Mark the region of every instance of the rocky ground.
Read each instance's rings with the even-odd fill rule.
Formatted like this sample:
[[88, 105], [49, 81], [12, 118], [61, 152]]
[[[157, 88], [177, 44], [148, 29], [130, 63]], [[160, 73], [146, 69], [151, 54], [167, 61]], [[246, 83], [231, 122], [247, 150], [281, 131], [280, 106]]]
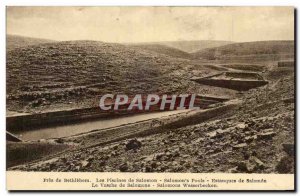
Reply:
[[6, 100], [8, 113], [13, 112], [24, 113], [34, 113], [86, 107], [93, 107], [98, 105], [97, 96], [109, 93], [133, 95], [140, 93], [144, 94], [151, 93], [161, 93], [176, 94], [183, 93], [198, 93], [204, 95], [235, 97], [235, 92], [226, 89], [214, 88], [196, 84], [190, 80], [194, 76], [199, 77], [206, 76], [221, 71], [232, 69], [254, 71], [264, 71], [266, 60], [275, 61], [288, 58], [293, 59], [294, 55], [294, 41], [272, 41], [237, 43], [218, 41], [188, 41], [135, 44], [128, 44], [106, 43], [98, 41], [68, 41], [56, 42], [52, 40], [45, 40], [12, 35], [7, 38], [6, 78], [7, 94]]
[[98, 96], [113, 92], [117, 94], [121, 94], [134, 95], [138, 93], [146, 94], [151, 93], [165, 93], [169, 94], [194, 92], [203, 94], [220, 95], [225, 93], [229, 96], [234, 96], [234, 92], [229, 90], [209, 87], [205, 86], [200, 87], [189, 79], [195, 76], [204, 76], [219, 71], [198, 61], [192, 61], [188, 59], [171, 57], [162, 53], [149, 52], [143, 49], [130, 46], [125, 46], [120, 44], [106, 43], [94, 41], [68, 41], [64, 42], [60, 42], [32, 45], [25, 47], [16, 48], [7, 52], [7, 110], [9, 111], [33, 113], [74, 108], [94, 107], [98, 105]]
[[294, 115], [294, 70], [282, 70], [274, 69], [264, 75], [271, 82], [266, 86], [251, 90], [241, 96], [242, 104], [238, 109], [206, 122], [180, 128], [165, 130], [160, 133], [144, 137], [125, 140], [104, 146], [98, 146], [63, 154], [46, 161], [23, 165], [10, 169], [32, 171], [68, 171], [143, 172], [218, 172], [241, 173], [294, 173], [294, 136], [295, 132]]
[[[105, 145], [85, 148], [89, 144], [89, 140], [83, 141], [88, 144], [66, 142], [61, 138], [56, 141], [32, 142], [16, 143], [7, 143], [8, 154], [15, 154], [14, 165], [19, 164], [18, 160], [24, 156], [25, 161], [30, 161], [41, 158], [50, 151], [57, 152], [67, 149], [65, 153], [38, 161], [7, 169], [12, 170], [39, 171], [97, 171], [148, 172], [230, 172], [253, 173], [294, 173], [294, 155], [294, 70], [288, 68], [276, 69], [277, 61], [284, 59], [293, 59], [294, 53], [294, 41], [281, 41], [238, 43], [217, 48], [212, 48], [195, 52], [190, 42], [187, 52], [156, 44], [136, 47], [125, 45], [92, 41], [77, 41], [55, 42], [48, 40], [34, 40], [30, 39], [22, 40], [13, 38], [8, 45], [6, 70], [7, 74], [7, 115], [18, 115], [22, 113], [32, 113], [94, 106], [98, 105], [97, 96], [109, 93], [133, 95], [139, 93], [145, 94], [162, 92], [170, 94], [191, 93], [241, 99], [242, 103], [237, 110], [232, 111], [204, 122], [175, 129], [165, 129], [158, 133], [152, 135], [131, 139], [123, 140]], [[231, 69], [264, 72], [264, 76], [270, 83], [263, 87], [251, 90], [242, 94], [232, 90], [198, 84], [189, 80], [195, 76], [200, 77]], [[24, 154], [24, 148], [34, 153], [32, 155]], [[181, 49], [183, 43], [178, 43]], [[80, 150], [75, 150], [82, 145]]]

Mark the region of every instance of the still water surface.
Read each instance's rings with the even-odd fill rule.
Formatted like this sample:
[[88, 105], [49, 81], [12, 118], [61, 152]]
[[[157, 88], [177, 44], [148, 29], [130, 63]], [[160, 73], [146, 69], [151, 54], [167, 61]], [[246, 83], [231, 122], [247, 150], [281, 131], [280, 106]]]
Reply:
[[153, 112], [155, 113], [140, 114], [109, 119], [94, 120], [81, 122], [72, 124], [64, 125], [53, 126], [48, 128], [39, 128], [18, 132], [12, 132], [16, 135], [23, 140], [36, 140], [43, 139], [56, 138], [65, 137], [82, 133], [88, 132], [93, 130], [100, 129], [108, 128], [122, 125], [130, 123], [134, 123], [140, 121], [161, 117], [184, 112], [187, 112], [187, 110], [173, 110], [175, 111]]

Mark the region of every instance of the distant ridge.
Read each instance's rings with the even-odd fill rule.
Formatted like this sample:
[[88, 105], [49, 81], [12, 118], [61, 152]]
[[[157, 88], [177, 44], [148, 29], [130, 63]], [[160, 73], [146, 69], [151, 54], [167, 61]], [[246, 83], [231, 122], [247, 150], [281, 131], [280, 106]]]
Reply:
[[32, 45], [55, 42], [54, 40], [44, 39], [28, 37], [24, 36], [16, 35], [7, 35], [6, 38], [6, 47], [8, 51], [17, 48], [24, 47]]
[[199, 59], [199, 58], [212, 60], [218, 58], [222, 58], [238, 56], [255, 55], [278, 55], [289, 54], [293, 55], [294, 53], [294, 41], [287, 41], [281, 40], [283, 41], [259, 41], [251, 42], [235, 43], [217, 47], [200, 50], [192, 54], [195, 58]]
[[140, 50], [146, 50], [152, 52], [158, 53], [159, 54], [163, 54], [172, 57], [178, 58], [182, 58], [189, 59], [191, 56], [191, 54], [183, 51], [179, 49], [167, 46], [160, 44], [132, 44], [134, 45], [130, 45], [130, 47]]
[[[154, 42], [149, 42], [139, 43], [140, 44], [147, 45], [158, 44], [163, 45], [181, 50], [188, 53], [192, 53], [203, 49], [217, 47], [225, 45], [235, 43], [230, 41], [225, 41], [219, 40], [221, 41], [215, 40], [194, 40], [190, 41], [172, 41]], [[133, 43], [133, 44], [137, 44], [138, 43]]]

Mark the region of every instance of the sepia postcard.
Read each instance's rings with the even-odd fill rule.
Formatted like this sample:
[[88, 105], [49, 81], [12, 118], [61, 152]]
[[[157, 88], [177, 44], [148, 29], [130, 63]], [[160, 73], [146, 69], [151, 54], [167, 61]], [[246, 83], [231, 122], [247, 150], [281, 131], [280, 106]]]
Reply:
[[7, 191], [32, 190], [149, 191], [237, 191], [245, 190], [260, 191], [295, 191], [295, 186], [295, 57], [295, 7], [289, 7], [154, 7], [149, 6], [137, 7], [120, 6], [110, 7], [92, 6], [88, 7], [66, 6], [6, 6], [6, 169]]

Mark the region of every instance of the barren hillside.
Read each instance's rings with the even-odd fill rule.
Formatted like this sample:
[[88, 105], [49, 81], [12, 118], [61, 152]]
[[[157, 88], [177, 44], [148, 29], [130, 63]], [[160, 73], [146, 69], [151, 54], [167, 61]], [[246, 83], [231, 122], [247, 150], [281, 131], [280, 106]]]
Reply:
[[171, 129], [162, 129], [160, 133], [134, 139], [123, 140], [103, 146], [96, 146], [72, 152], [65, 153], [50, 159], [31, 164], [25, 164], [15, 168], [15, 170], [34, 171], [68, 171], [129, 172], [182, 172], [205, 173], [215, 172], [236, 173], [294, 173], [294, 87], [294, 74], [292, 69], [286, 70], [277, 69], [269, 71], [266, 75], [270, 82], [268, 85], [249, 91], [242, 96], [241, 103], [239, 107], [213, 119], [184, 127]]
[[226, 41], [221, 41], [215, 40], [217, 41], [211, 40], [197, 40], [193, 41], [175, 41], [163, 42], [159, 42], [160, 44], [175, 48], [179, 49], [183, 51], [191, 53], [194, 52], [204, 49], [210, 48], [217, 47], [233, 43], [234, 42]]
[[235, 58], [248, 57], [250, 58], [254, 56], [257, 57], [273, 58], [277, 56], [283, 56], [293, 58], [294, 50], [294, 41], [260, 41], [256, 42], [252, 42], [236, 43], [223, 46], [206, 49], [197, 51], [198, 52], [193, 53], [193, 56], [198, 59], [208, 59], [213, 60], [218, 59]]
[[151, 51], [159, 54], [163, 54], [171, 57], [180, 58], [188, 59], [192, 56], [190, 54], [181, 50], [167, 46], [159, 44], [132, 44], [134, 45], [130, 45], [130, 46], [139, 50], [141, 49], [142, 50]]
[[54, 40], [43, 39], [27, 37], [23, 36], [15, 35], [7, 35], [6, 40], [6, 46], [8, 51], [17, 48], [24, 47], [32, 45], [55, 42]]
[[[128, 94], [141, 93], [145, 94], [150, 93], [195, 92], [191, 89], [197, 89], [189, 80], [194, 69], [194, 64], [190, 61], [177, 58], [173, 58], [139, 49], [134, 49], [128, 46], [92, 41], [68, 41], [54, 43], [34, 45], [15, 49], [7, 53], [7, 92], [8, 108], [14, 110], [22, 108], [27, 111], [33, 108], [39, 107], [42, 109], [49, 107], [54, 107], [54, 103], [67, 104], [71, 107], [73, 103], [77, 108], [81, 102], [85, 102], [92, 103], [90, 99], [95, 99], [96, 95], [108, 93], [124, 93]], [[210, 69], [202, 68], [197, 64], [198, 74], [208, 73]], [[86, 103], [82, 105], [87, 107]], [[55, 106], [59, 108], [62, 106]]]

